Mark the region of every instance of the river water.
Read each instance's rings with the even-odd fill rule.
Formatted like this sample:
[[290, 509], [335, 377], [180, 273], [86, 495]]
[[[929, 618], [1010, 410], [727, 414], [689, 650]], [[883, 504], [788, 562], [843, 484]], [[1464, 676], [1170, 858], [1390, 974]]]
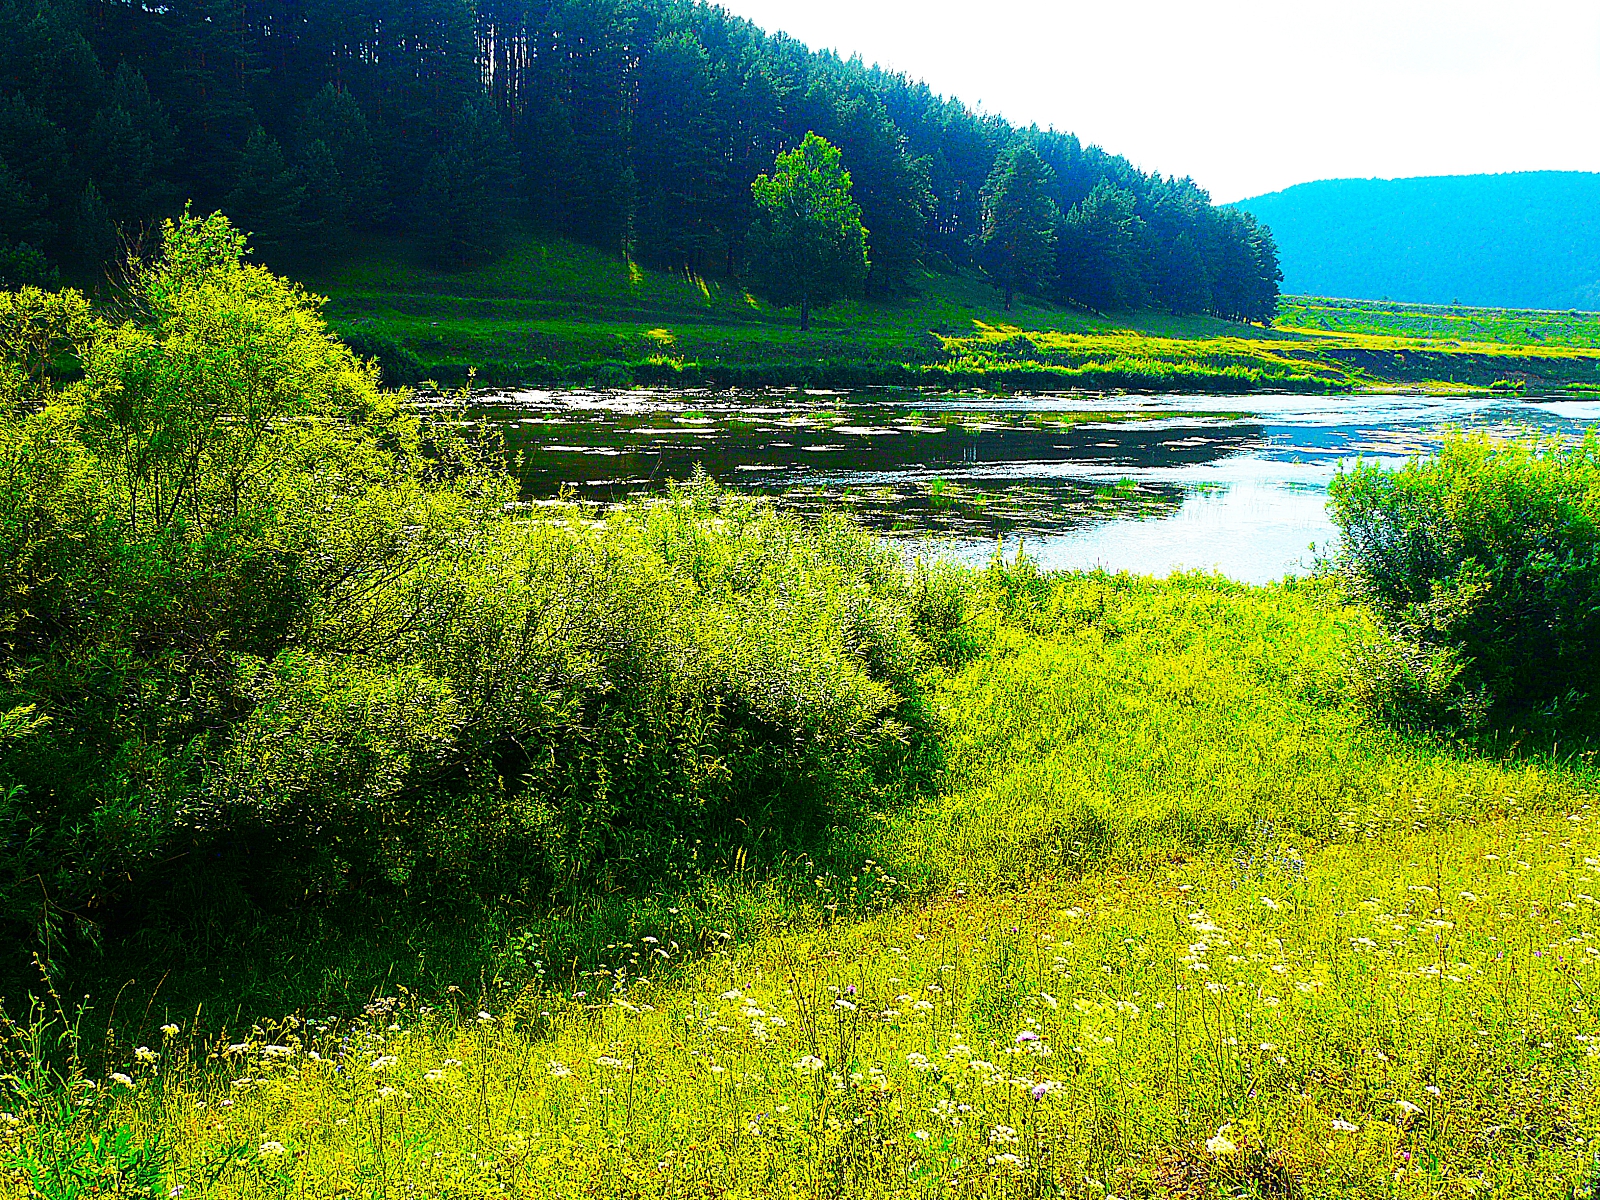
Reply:
[[502, 427], [526, 496], [541, 500], [571, 489], [579, 498], [610, 503], [688, 477], [698, 466], [727, 486], [766, 494], [801, 512], [841, 506], [914, 552], [982, 562], [1000, 548], [1009, 556], [1021, 546], [1047, 568], [1104, 568], [1163, 574], [1179, 568], [1213, 569], [1240, 580], [1262, 582], [1307, 569], [1335, 538], [1325, 512], [1328, 484], [1343, 464], [1361, 459], [1395, 465], [1436, 448], [1449, 428], [1573, 438], [1600, 422], [1600, 401], [1402, 396], [1038, 396], [994, 397], [817, 392], [701, 393], [524, 391], [482, 399], [474, 414]]

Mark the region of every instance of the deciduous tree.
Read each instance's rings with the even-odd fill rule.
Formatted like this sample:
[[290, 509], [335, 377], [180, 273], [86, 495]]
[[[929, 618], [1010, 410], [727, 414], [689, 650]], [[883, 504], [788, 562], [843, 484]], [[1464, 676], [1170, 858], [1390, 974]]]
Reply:
[[794, 150], [778, 155], [772, 175], [760, 175], [751, 186], [758, 217], [749, 238], [750, 260], [764, 293], [777, 304], [799, 304], [801, 330], [809, 329], [810, 310], [862, 292], [868, 272], [867, 233], [839, 150], [813, 131]]

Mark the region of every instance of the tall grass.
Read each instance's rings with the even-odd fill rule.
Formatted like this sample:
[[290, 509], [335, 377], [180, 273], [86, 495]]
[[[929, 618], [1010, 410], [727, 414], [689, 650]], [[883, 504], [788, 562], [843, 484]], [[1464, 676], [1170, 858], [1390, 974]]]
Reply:
[[[56, 1109], [18, 1097], [7, 1134], [18, 1179], [119, 1131], [124, 1177], [200, 1195], [485, 1194], [571, 1195], [1220, 1195], [1567, 1194], [1590, 1179], [1595, 1016], [1589, 1004], [1600, 862], [1589, 773], [1532, 760], [1496, 762], [1385, 730], [1339, 688], [1342, 652], [1368, 621], [1320, 584], [1256, 590], [1213, 579], [1041, 578], [1023, 564], [989, 572], [963, 626], [985, 652], [939, 682], [933, 699], [950, 724], [947, 796], [879, 823], [874, 860], [852, 874], [817, 875], [814, 898], [787, 897], [796, 931], [692, 941], [685, 913], [655, 910], [587, 964], [529, 963], [516, 988], [384, 993], [356, 1018], [316, 1009], [207, 1036], [185, 1013], [156, 1010], [141, 1041], [119, 1040], [123, 1079], [99, 1069], [40, 1089], [76, 1102]], [[43, 1070], [25, 1054], [13, 1073]]]

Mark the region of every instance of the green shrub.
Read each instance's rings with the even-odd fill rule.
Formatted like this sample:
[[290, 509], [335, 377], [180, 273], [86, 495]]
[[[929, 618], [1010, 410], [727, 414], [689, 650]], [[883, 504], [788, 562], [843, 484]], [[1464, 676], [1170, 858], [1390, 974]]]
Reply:
[[1485, 437], [1452, 436], [1436, 457], [1416, 460], [1393, 472], [1365, 463], [1341, 474], [1331, 486], [1330, 511], [1342, 539], [1337, 566], [1359, 596], [1371, 603], [1389, 628], [1391, 645], [1371, 648], [1356, 674], [1374, 694], [1415, 716], [1448, 711], [1468, 716], [1492, 705], [1511, 712], [1596, 688], [1600, 657], [1600, 444], [1592, 436], [1569, 449], [1533, 442], [1497, 443]]
[[75, 298], [0, 306], [0, 347], [56, 346], [82, 363], [82, 378], [64, 387], [7, 348], [0, 409], [0, 944], [11, 948], [0, 970], [18, 971], [36, 946], [70, 972], [74, 954], [97, 942], [169, 957], [235, 943], [276, 915], [336, 910], [354, 922], [398, 912], [463, 914], [510, 901], [530, 907], [672, 882], [725, 862], [768, 863], [820, 847], [871, 809], [921, 787], [939, 765], [922, 676], [960, 653], [961, 588], [938, 572], [910, 572], [894, 553], [843, 520], [808, 526], [700, 480], [605, 516], [590, 508], [521, 509], [499, 444], [474, 440], [451, 410], [423, 419], [402, 397], [379, 391], [374, 368], [327, 335], [313, 298], [241, 259], [242, 241], [221, 218], [184, 219], [167, 229], [164, 257], [137, 281], [136, 318], [114, 326], [84, 320]]

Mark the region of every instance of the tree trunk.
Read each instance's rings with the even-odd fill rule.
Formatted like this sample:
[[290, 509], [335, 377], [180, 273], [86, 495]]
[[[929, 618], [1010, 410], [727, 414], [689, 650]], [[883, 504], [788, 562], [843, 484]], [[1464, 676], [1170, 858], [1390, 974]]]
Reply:
[[1005, 287], [1004, 302], [1004, 310], [1008, 312], [1011, 311], [1013, 298], [1014, 288], [1012, 283], [1008, 281]]
[[800, 330], [803, 332], [809, 330], [809, 321], [810, 309], [808, 296], [803, 296], [800, 303]]

